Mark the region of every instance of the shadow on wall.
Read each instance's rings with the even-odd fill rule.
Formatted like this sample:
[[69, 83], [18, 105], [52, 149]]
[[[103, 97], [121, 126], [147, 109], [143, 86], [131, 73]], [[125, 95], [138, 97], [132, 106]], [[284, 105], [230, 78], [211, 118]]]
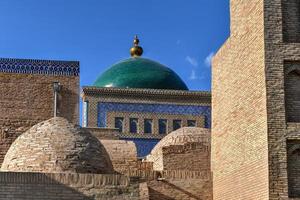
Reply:
[[[105, 169], [106, 170], [101, 172], [103, 173], [108, 174], [113, 174], [117, 173], [114, 168], [113, 165], [112, 161], [109, 154], [105, 148], [103, 144], [100, 140], [97, 139], [97, 141], [99, 144], [101, 151], [99, 155], [102, 159], [104, 159], [101, 164], [103, 165], [102, 168], [103, 169]], [[90, 135], [90, 137], [95, 137], [91, 133], [87, 131], [86, 133]], [[88, 156], [90, 155], [86, 155], [84, 156]], [[84, 130], [83, 128], [82, 130]]]
[[[57, 104], [58, 112], [58, 116], [64, 117], [64, 118], [68, 119], [69, 122], [76, 124], [80, 124], [79, 119], [79, 94], [74, 92], [66, 87], [63, 87], [62, 85], [62, 90], [58, 95], [58, 102], [57, 100], [58, 106]], [[73, 103], [73, 107], [72, 105]]]
[[202, 200], [204, 199], [186, 190], [181, 187], [177, 186], [169, 181], [165, 180], [161, 180], [163, 181], [151, 181], [148, 186], [149, 186], [149, 192], [150, 200], [178, 200], [176, 199], [185, 200], [185, 199], [192, 200]]
[[86, 174], [77, 174], [55, 173], [46, 174], [42, 173], [28, 173], [6, 172], [0, 172], [0, 200], [14, 199], [15, 200], [36, 200], [45, 199], [58, 200], [62, 199], [69, 200], [94, 200], [111, 199], [138, 200], [139, 196], [139, 190], [138, 183], [134, 184], [130, 184], [129, 178], [120, 175]]
[[150, 196], [149, 200], [174, 200], [174, 198], [169, 197], [163, 194], [158, 191], [151, 188], [149, 188], [149, 196]]
[[[93, 200], [93, 198], [89, 197], [74, 189], [56, 181], [49, 177], [45, 174], [41, 174], [25, 173], [24, 174], [18, 173], [0, 173], [1, 184], [0, 185], [0, 200], [14, 199], [31, 200], [49, 199], [58, 200], [62, 199], [79, 200]], [[27, 180], [32, 180], [28, 183]]]

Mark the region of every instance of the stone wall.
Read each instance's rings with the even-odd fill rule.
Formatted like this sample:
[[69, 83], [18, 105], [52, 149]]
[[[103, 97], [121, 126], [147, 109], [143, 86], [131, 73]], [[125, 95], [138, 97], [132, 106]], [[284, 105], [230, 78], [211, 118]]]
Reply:
[[213, 182], [213, 193], [214, 199], [244, 199], [251, 200], [268, 199], [269, 194], [268, 171], [267, 115], [266, 102], [265, 63], [264, 53], [265, 49], [264, 36], [264, 0], [231, 0], [231, 35], [226, 42], [213, 59], [212, 73], [212, 169], [214, 177]]
[[[24, 132], [36, 123], [53, 117], [53, 103], [54, 99], [53, 90], [53, 82], [57, 81], [61, 83], [62, 87], [61, 95], [59, 95], [59, 113], [58, 115], [66, 118], [72, 122], [78, 124], [79, 115], [78, 111], [79, 93], [79, 78], [78, 74], [74, 74], [58, 72], [56, 73], [39, 69], [35, 71], [36, 67], [46, 65], [64, 66], [60, 68], [58, 66], [57, 69], [67, 69], [66, 67], [70, 65], [70, 69], [77, 69], [79, 64], [75, 62], [49, 61], [21, 60], [9, 59], [0, 59], [0, 91], [1, 95], [0, 100], [1, 107], [0, 108], [0, 131], [1, 135], [0, 142], [0, 163], [2, 163], [4, 156], [10, 145], [18, 135]], [[21, 67], [18, 65], [27, 66], [32, 66], [34, 70], [20, 71], [22, 70], [9, 70], [6, 68]]]
[[163, 166], [164, 170], [188, 170], [195, 171], [199, 170], [200, 171], [210, 171], [210, 147], [201, 143], [188, 143], [184, 145], [173, 145], [165, 147], [164, 146], [162, 150], [163, 156]]
[[131, 182], [128, 178], [121, 175], [72, 174], [54, 174], [32, 173], [18, 173], [10, 172], [12, 173], [2, 172], [0, 175], [0, 200], [6, 200], [10, 199], [17, 200], [49, 200], [47, 199], [59, 200], [63, 199], [70, 200], [105, 200], [103, 199], [116, 200], [122, 199], [127, 200], [139, 200], [139, 184], [136, 182]]

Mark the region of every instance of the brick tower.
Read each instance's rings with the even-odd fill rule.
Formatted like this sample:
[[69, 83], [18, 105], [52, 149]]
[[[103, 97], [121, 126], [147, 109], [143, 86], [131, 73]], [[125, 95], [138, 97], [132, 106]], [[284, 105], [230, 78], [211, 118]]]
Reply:
[[231, 0], [231, 35], [219, 51], [213, 60], [212, 80], [212, 159], [214, 199], [256, 199], [285, 199], [300, 198], [300, 0]]

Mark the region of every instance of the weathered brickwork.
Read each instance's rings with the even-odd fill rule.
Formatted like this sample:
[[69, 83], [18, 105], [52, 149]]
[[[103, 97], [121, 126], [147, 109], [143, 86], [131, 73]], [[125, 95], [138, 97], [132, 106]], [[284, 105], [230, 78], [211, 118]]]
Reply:
[[[57, 81], [61, 83], [62, 87], [59, 97], [59, 113], [58, 115], [66, 118], [74, 123], [78, 123], [79, 112], [78, 108], [79, 84], [79, 78], [78, 74], [79, 64], [78, 62], [71, 62], [47, 61], [47, 62], [32, 60], [0, 59], [1, 68], [0, 77], [0, 90], [1, 94], [0, 101], [1, 106], [0, 109], [0, 131], [1, 135], [0, 142], [0, 163], [2, 163], [5, 154], [11, 144], [19, 135], [27, 130], [32, 126], [41, 121], [51, 118], [53, 115], [53, 103], [54, 99], [53, 90], [53, 82]], [[50, 65], [60, 70], [59, 66], [61, 66], [67, 70], [70, 68], [71, 70], [76, 69], [76, 73], [70, 73], [64, 74], [63, 72], [41, 71], [40, 68], [46, 65], [50, 70]], [[21, 70], [22, 67], [28, 67], [26, 66], [34, 67], [33, 70]], [[17, 67], [21, 67], [18, 72]], [[7, 70], [9, 66], [11, 69]]]
[[[292, 137], [295, 139], [300, 139], [300, 129], [293, 131], [293, 137], [287, 128], [285, 105], [284, 79], [285, 65], [286, 62], [300, 62], [300, 43], [295, 43], [299, 41], [300, 20], [299, 15], [299, 1], [277, 0], [265, 0], [264, 8], [265, 38], [265, 74], [266, 78], [267, 100], [268, 133], [268, 139], [269, 143], [268, 147], [269, 151], [269, 186], [270, 200], [281, 199], [288, 198], [287, 160], [287, 151], [286, 140]], [[291, 41], [292, 43], [288, 43], [283, 39], [288, 35], [288, 37], [296, 37], [299, 39]], [[282, 14], [287, 12], [294, 16], [298, 15], [298, 17], [291, 17], [284, 20]], [[282, 28], [284, 27], [289, 27], [289, 30]], [[295, 24], [291, 27], [289, 26]]]
[[109, 157], [115, 171], [120, 173], [128, 171], [131, 167], [133, 171], [135, 167], [137, 162], [137, 152], [136, 147], [134, 143], [130, 141], [118, 140], [100, 140], [101, 144], [103, 144], [104, 147]]
[[44, 121], [34, 126], [17, 138], [9, 149], [1, 166], [1, 171], [30, 172], [44, 172], [53, 173], [57, 172], [76, 173], [113, 173], [113, 167], [108, 153], [98, 139], [84, 129], [82, 129], [70, 123], [65, 119], [60, 117], [56, 117], [46, 121]]
[[231, 35], [226, 42], [213, 59], [212, 75], [212, 169], [214, 178], [213, 181], [213, 193], [214, 199], [232, 199], [263, 200], [268, 199], [269, 194], [268, 181], [268, 158], [266, 92], [264, 56], [264, 17], [263, 19], [264, 4], [264, 0], [231, 0]]
[[179, 179], [172, 179], [166, 178], [166, 179], [159, 181], [150, 181], [148, 182], [149, 194], [150, 200], [200, 200], [198, 199], [205, 200], [212, 200], [211, 184], [211, 180], [209, 179], [196, 179], [190, 178], [189, 180]]
[[164, 170], [183, 170], [198, 171], [196, 170], [203, 171], [210, 171], [210, 153], [211, 153], [209, 145], [205, 145], [201, 143], [186, 143], [188, 144], [180, 145], [174, 145], [163, 147], [162, 151], [163, 155], [163, 166]]
[[[153, 162], [153, 169], [156, 170], [160, 171], [165, 170], [164, 166], [165, 160], [164, 162], [164, 157], [163, 148], [166, 147], [170, 147], [168, 152], [174, 152], [177, 150], [170, 150], [171, 146], [184, 145], [190, 143], [198, 143], [207, 147], [208, 148], [210, 148], [210, 130], [208, 129], [192, 127], [186, 127], [179, 129], [169, 134], [165, 137], [155, 146], [151, 152], [145, 159], [149, 162]], [[180, 166], [180, 160], [176, 160], [179, 161], [178, 165]], [[206, 161], [208, 161], [207, 158]]]
[[0, 199], [3, 200], [50, 200], [48, 199], [59, 200], [63, 199], [70, 200], [124, 200], [139, 200], [139, 184], [136, 182], [131, 182], [128, 178], [121, 175], [79, 174], [59, 174], [31, 173], [2, 173], [0, 175]]
[[212, 120], [212, 165], [214, 176], [214, 199], [288, 199], [287, 152], [286, 139], [299, 140], [300, 128], [295, 122], [299, 116], [297, 99], [299, 95], [298, 73], [286, 73], [287, 69], [300, 61], [300, 49], [299, 36], [300, 23], [299, 12], [299, 1], [293, 0], [252, 0], [248, 1], [238, 0], [231, 0], [231, 36], [217, 54], [213, 61], [212, 107], [213, 111]]

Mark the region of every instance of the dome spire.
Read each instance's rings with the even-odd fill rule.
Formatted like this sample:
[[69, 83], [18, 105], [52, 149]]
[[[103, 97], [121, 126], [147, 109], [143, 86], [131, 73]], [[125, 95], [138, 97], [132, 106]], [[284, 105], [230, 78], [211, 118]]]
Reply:
[[131, 57], [140, 57], [143, 53], [143, 48], [137, 45], [139, 45], [139, 40], [137, 35], [135, 35], [133, 43], [134, 45], [130, 50]]

